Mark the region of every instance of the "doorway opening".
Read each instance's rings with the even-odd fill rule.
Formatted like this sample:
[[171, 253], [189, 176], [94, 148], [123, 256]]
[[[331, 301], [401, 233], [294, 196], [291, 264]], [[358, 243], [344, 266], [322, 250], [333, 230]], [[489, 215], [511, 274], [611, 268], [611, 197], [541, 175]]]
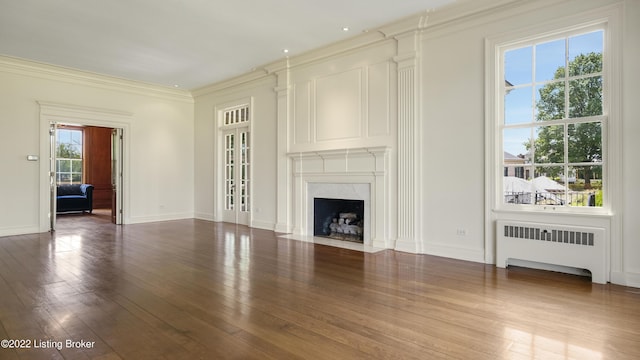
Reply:
[[104, 218], [108, 216], [113, 224], [122, 224], [121, 180], [122, 129], [100, 126], [54, 123], [51, 127], [51, 160], [52, 188], [51, 229], [55, 230], [56, 221], [58, 216], [64, 216], [68, 218], [80, 214], [88, 214]]
[[[40, 162], [41, 185], [40, 230], [43, 232], [56, 230], [56, 220], [58, 214], [80, 214], [92, 213], [116, 224], [126, 224], [126, 209], [127, 197], [124, 190], [127, 183], [127, 158], [124, 151], [128, 148], [127, 137], [132, 115], [124, 112], [61, 104], [39, 102], [40, 108], [41, 138], [40, 158], [49, 160]], [[91, 189], [91, 205], [80, 201], [58, 208], [58, 196], [67, 193], [69, 189], [64, 189], [60, 195], [58, 191], [62, 185], [69, 187], [76, 191], [75, 187], [82, 188], [80, 195], [87, 194], [87, 188]]]

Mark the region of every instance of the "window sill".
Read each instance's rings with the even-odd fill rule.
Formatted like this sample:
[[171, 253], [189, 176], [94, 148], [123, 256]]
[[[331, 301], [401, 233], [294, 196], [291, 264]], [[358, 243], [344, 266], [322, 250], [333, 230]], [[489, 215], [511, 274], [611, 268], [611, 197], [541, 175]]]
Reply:
[[591, 209], [591, 211], [577, 211], [577, 209], [569, 209], [560, 207], [546, 206], [542, 206], [539, 208], [528, 207], [524, 208], [508, 208], [504, 207], [491, 209], [494, 214], [520, 214], [543, 215], [548, 215], [566, 217], [575, 217], [605, 219], [610, 219], [614, 215], [609, 209]]

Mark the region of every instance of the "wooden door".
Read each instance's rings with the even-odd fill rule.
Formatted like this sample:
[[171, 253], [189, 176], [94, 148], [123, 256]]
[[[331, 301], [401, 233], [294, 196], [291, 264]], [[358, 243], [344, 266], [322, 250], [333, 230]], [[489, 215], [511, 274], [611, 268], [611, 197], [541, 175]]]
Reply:
[[112, 152], [112, 129], [105, 127], [86, 126], [84, 130], [85, 153], [84, 166], [85, 164], [84, 174], [84, 182], [94, 186], [93, 195], [93, 209], [112, 209], [112, 166], [111, 162]]

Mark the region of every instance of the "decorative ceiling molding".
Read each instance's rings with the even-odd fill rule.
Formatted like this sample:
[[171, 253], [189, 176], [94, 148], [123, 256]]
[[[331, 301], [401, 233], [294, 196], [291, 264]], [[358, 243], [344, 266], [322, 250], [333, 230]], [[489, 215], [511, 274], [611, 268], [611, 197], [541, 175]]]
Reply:
[[329, 58], [354, 52], [364, 48], [378, 45], [386, 41], [392, 41], [396, 38], [411, 32], [418, 31], [428, 33], [432, 27], [439, 27], [476, 14], [488, 11], [494, 11], [498, 8], [508, 6], [515, 3], [528, 2], [527, 0], [476, 0], [459, 2], [434, 10], [429, 10], [412, 15], [365, 32], [344, 40], [336, 42], [293, 56], [288, 57], [257, 67], [252, 71], [193, 91], [194, 97], [201, 96], [228, 88], [238, 86], [268, 76], [285, 69], [292, 69], [323, 61]]
[[429, 12], [423, 12], [425, 13], [416, 14], [393, 23], [384, 26], [379, 28], [378, 31], [380, 32], [387, 38], [395, 37], [408, 32], [424, 29], [426, 27]]
[[193, 103], [193, 98], [190, 92], [182, 89], [175, 89], [129, 80], [83, 71], [72, 69], [4, 56], [0, 56], [0, 71], [24, 76], [35, 77], [56, 81], [70, 83], [102, 89], [121, 91], [139, 95], [156, 97], [171, 100]]

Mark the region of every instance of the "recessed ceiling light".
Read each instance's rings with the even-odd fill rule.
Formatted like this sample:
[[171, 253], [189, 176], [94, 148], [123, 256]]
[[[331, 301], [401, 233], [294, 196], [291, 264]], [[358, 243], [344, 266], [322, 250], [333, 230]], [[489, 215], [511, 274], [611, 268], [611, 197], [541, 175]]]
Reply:
[[283, 51], [282, 49], [283, 53], [287, 53], [290, 51], [287, 49], [283, 49]]
[[179, 85], [178, 84], [174, 84], [174, 86], [175, 88], [179, 88]]
[[347, 26], [344, 26], [342, 29], [343, 32], [347, 32], [351, 29]]

